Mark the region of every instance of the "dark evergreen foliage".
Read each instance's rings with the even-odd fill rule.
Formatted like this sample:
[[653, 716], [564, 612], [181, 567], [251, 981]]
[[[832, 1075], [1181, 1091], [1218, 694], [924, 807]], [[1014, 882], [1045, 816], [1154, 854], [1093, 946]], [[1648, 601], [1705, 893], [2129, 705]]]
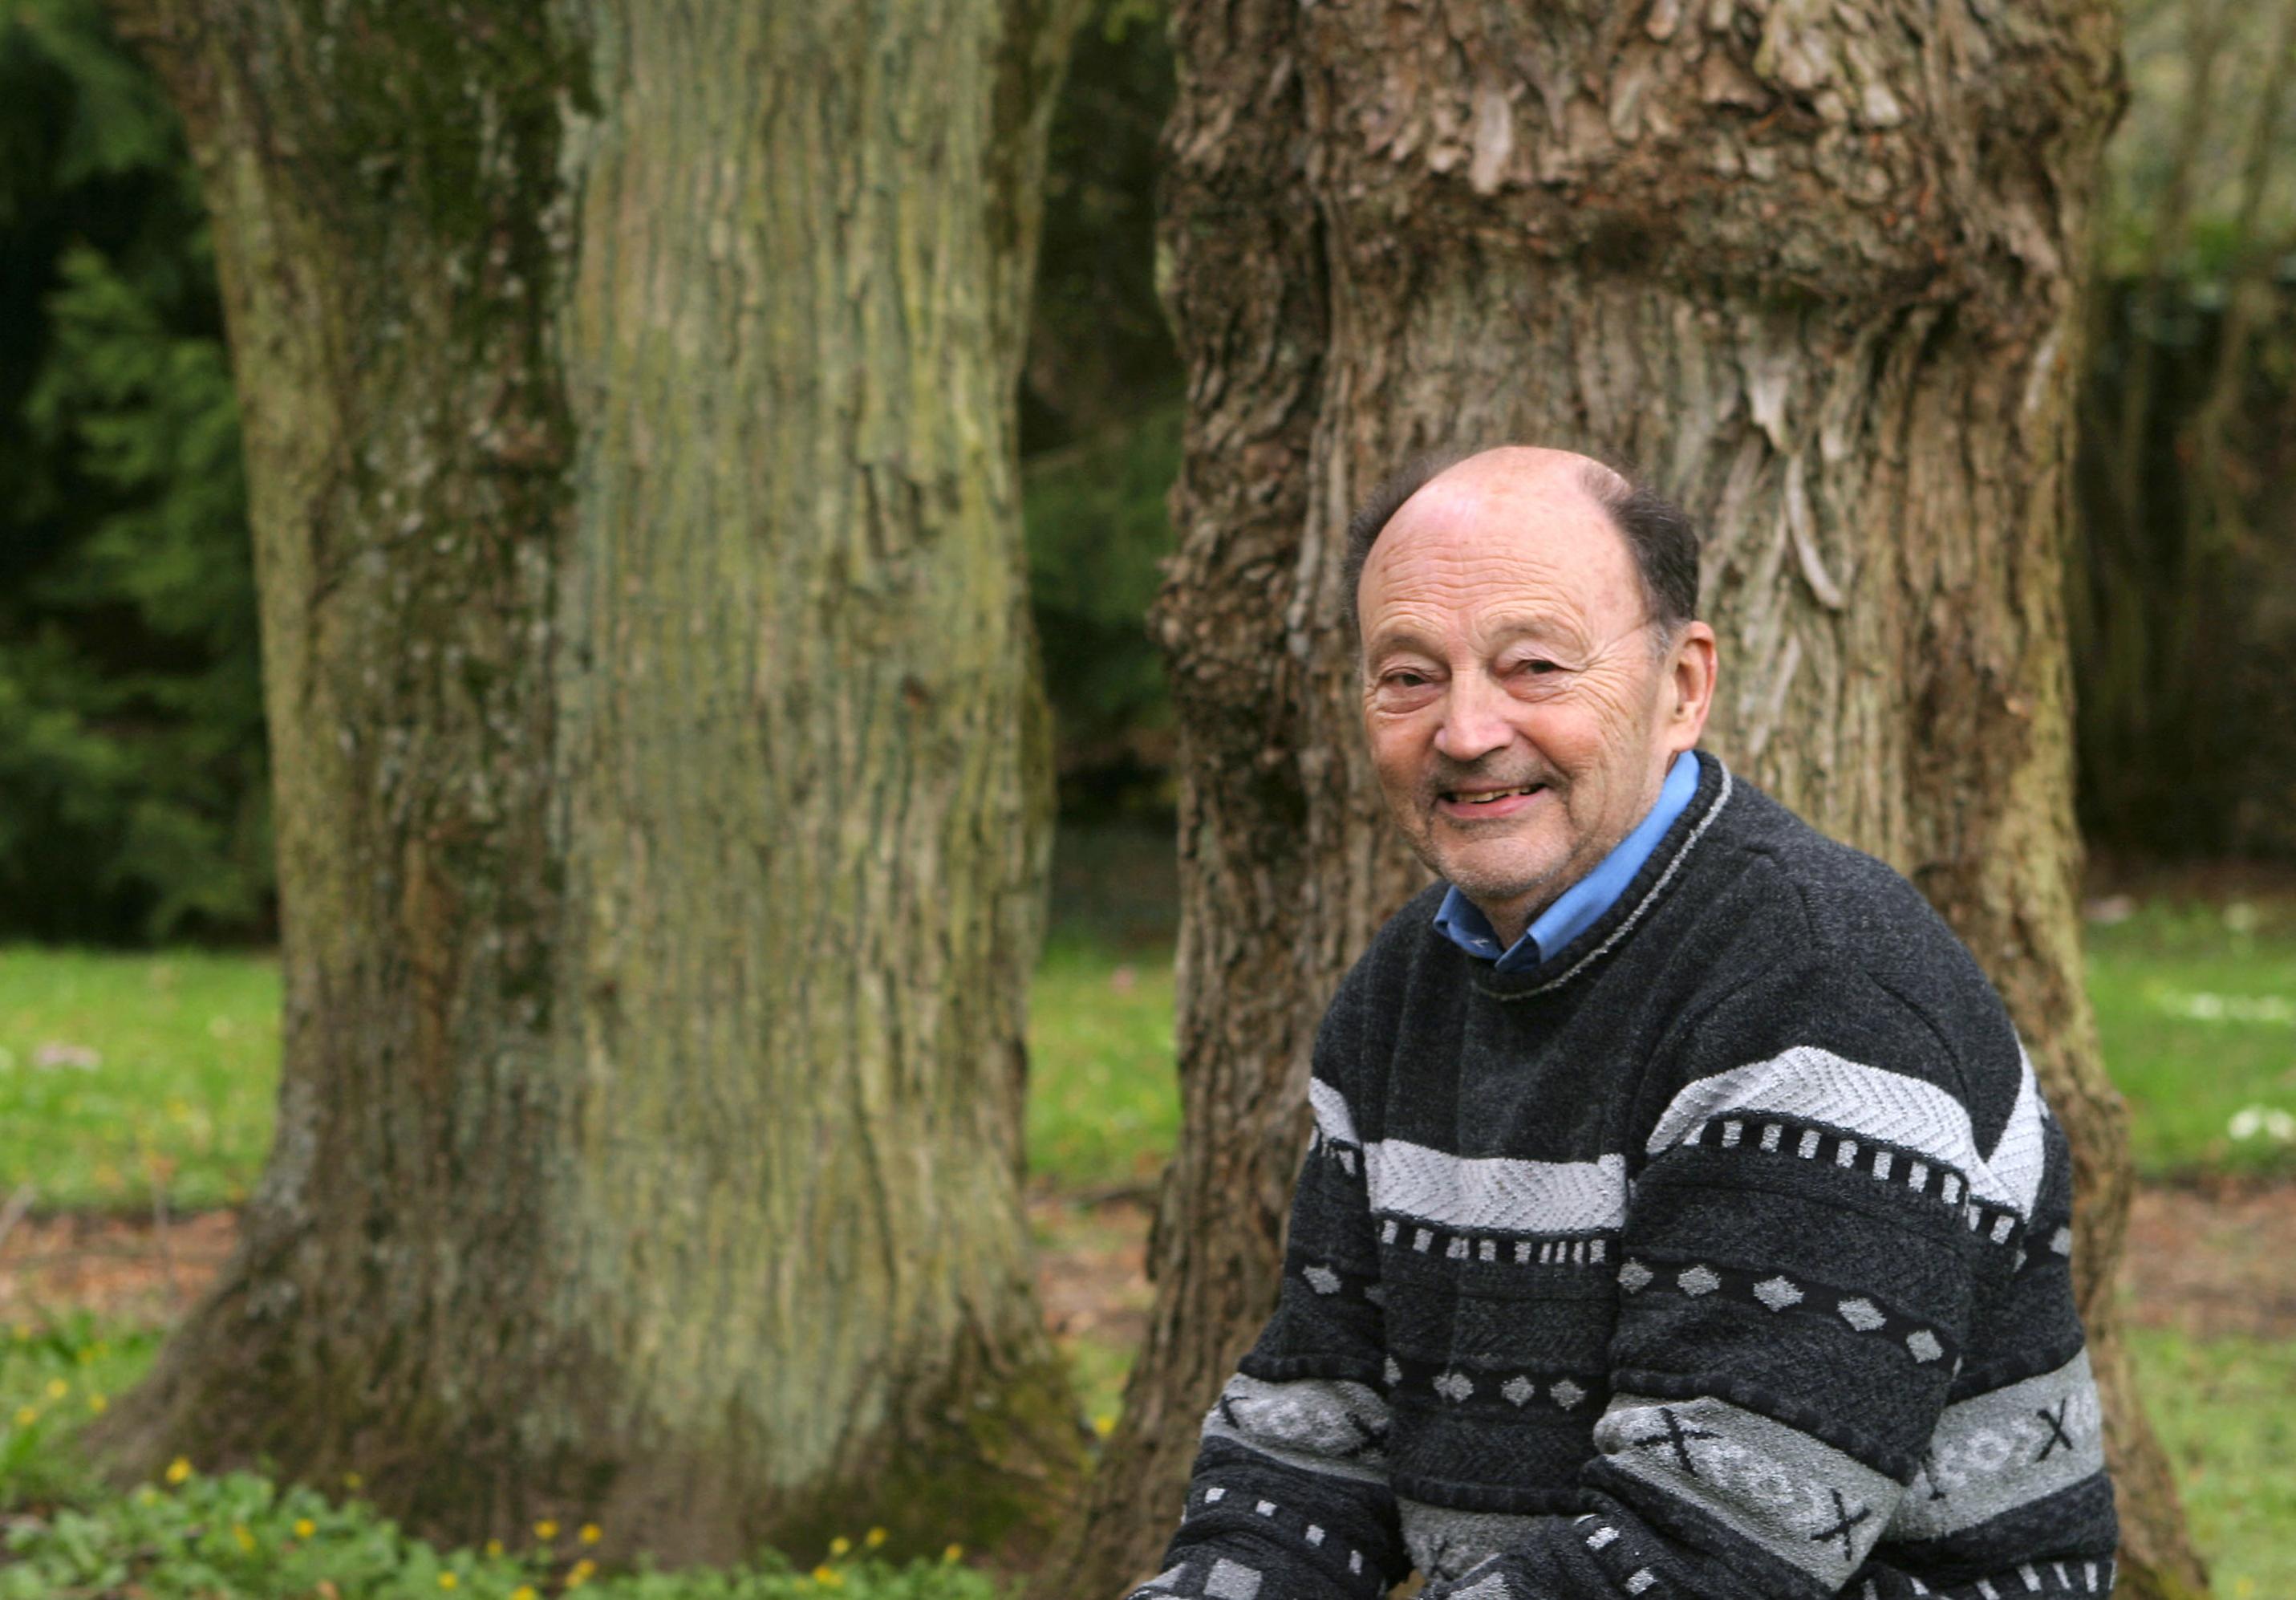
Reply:
[[0, 934], [105, 941], [266, 931], [271, 879], [256, 620], [236, 416], [205, 222], [180, 130], [155, 83], [86, 0], [27, 0], [0, 22]]
[[[151, 76], [89, 0], [21, 0], [0, 23], [0, 935], [109, 942], [269, 934], [272, 874], [256, 615], [236, 416], [205, 221], [180, 128]], [[2112, 395], [2136, 340], [2154, 342], [2145, 505], [2117, 505], [2094, 441], [2085, 447], [2073, 612], [2083, 821], [2095, 841], [2118, 855], [2296, 854], [2296, 726], [2277, 710], [2296, 658], [2296, 522], [2274, 488], [2296, 460], [2296, 289], [2284, 272], [2272, 315], [2256, 320], [2236, 419], [2210, 482], [2236, 488], [2234, 502], [2194, 510], [2188, 429], [2218, 365], [2225, 272], [2220, 261], [2177, 282], [2166, 321], [2144, 326], [2128, 284], [2105, 289], [2086, 381], [2085, 440], [2108, 437]], [[1172, 539], [1163, 498], [1177, 465], [1181, 375], [1155, 291], [1154, 187], [1174, 70], [1161, 0], [1101, 0], [1081, 30], [1054, 130], [1037, 298], [1021, 398], [1034, 610], [1058, 726], [1063, 813], [1159, 812], [1169, 802], [1171, 720], [1161, 665], [1143, 624]]]

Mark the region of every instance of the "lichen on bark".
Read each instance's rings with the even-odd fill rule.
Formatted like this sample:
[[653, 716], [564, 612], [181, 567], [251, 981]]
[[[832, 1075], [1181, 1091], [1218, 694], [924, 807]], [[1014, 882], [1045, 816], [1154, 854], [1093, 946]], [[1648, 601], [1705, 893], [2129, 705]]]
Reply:
[[719, 1560], [853, 1526], [915, 1520], [902, 1464], [931, 1461], [986, 1523], [1035, 1524], [1078, 1461], [1076, 1419], [1033, 1304], [1019, 1194], [1022, 992], [1039, 931], [1048, 771], [1021, 579], [1013, 391], [1046, 110], [1074, 10], [929, 0], [859, 10], [567, 3], [548, 7], [149, 0], [132, 19], [189, 121], [212, 211], [248, 440], [282, 855], [285, 1056], [277, 1142], [231, 1269], [99, 1436], [129, 1474], [177, 1453], [332, 1482], [346, 1469], [413, 1526], [459, 1539], [512, 1535], [540, 1515], [604, 1524], [604, 1554]]

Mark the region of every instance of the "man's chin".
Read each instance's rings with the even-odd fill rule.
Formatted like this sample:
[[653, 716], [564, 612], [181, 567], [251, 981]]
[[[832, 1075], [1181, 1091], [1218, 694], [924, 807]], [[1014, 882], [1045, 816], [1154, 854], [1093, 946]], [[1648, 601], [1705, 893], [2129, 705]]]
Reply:
[[1479, 859], [1476, 852], [1439, 852], [1438, 858], [1431, 863], [1439, 874], [1484, 910], [1530, 903], [1544, 904], [1564, 886], [1556, 881], [1560, 863], [1517, 859], [1504, 861]]

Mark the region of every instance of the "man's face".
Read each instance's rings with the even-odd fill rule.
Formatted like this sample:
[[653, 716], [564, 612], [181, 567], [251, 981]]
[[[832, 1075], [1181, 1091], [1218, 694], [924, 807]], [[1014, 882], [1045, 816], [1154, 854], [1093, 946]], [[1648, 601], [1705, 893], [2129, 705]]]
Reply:
[[1578, 482], [1578, 458], [1546, 451], [1503, 450], [1475, 457], [1439, 475], [1398, 510], [1369, 554], [1358, 592], [1366, 734], [1389, 811], [1423, 860], [1478, 905], [1509, 941], [1560, 892], [1595, 866], [1653, 805], [1672, 754], [1693, 745], [1703, 723], [1712, 662], [1711, 631], [1694, 622], [1663, 653], [1626, 539]]

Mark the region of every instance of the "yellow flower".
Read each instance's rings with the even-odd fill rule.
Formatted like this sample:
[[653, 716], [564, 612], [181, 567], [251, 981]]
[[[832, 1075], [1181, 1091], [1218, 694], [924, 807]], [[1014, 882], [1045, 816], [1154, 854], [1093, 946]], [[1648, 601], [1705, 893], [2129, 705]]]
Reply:
[[1103, 1413], [1095, 1416], [1091, 1422], [1095, 1435], [1104, 1439], [1113, 1432], [1117, 1418], [1111, 1414]]
[[596, 1571], [594, 1562], [585, 1559], [578, 1562], [568, 1571], [564, 1587], [570, 1589], [582, 1587]]
[[442, 1571], [438, 1576], [438, 1586], [443, 1590], [453, 1590], [458, 1587], [459, 1579], [457, 1575], [451, 1571]]
[[951, 1543], [945, 1547], [942, 1555], [943, 1563], [953, 1563], [960, 1560], [964, 1554], [964, 1547], [958, 1543]]
[[816, 1567], [810, 1575], [817, 1584], [826, 1588], [841, 1587], [843, 1580], [842, 1575], [832, 1567], [823, 1564]]
[[164, 1473], [165, 1481], [171, 1485], [180, 1485], [191, 1476], [193, 1469], [186, 1457], [178, 1456], [170, 1463]]
[[316, 1522], [310, 1519], [305, 1518], [297, 1521], [293, 1525], [293, 1530], [297, 1538], [306, 1539], [312, 1538], [316, 1532]]
[[13, 1422], [18, 1428], [29, 1428], [38, 1420], [39, 1411], [33, 1406], [27, 1405], [18, 1408], [13, 1415]]
[[582, 1544], [594, 1545], [599, 1542], [603, 1536], [603, 1531], [599, 1525], [594, 1523], [586, 1523], [579, 1529], [578, 1537]]
[[490, 1538], [485, 1543], [485, 1553], [490, 1557], [498, 1557], [504, 1554], [504, 1545], [499, 1538]]
[[521, 1584], [512, 1590], [510, 1600], [538, 1600], [537, 1592], [531, 1585]]
[[865, 1535], [864, 1542], [866, 1547], [873, 1549], [882, 1547], [889, 1537], [887, 1530], [881, 1526], [871, 1528]]
[[52, 1379], [45, 1387], [46, 1395], [53, 1399], [60, 1399], [66, 1397], [69, 1392], [70, 1385], [62, 1379]]
[[851, 1540], [847, 1537], [840, 1535], [832, 1538], [829, 1547], [829, 1554], [833, 1558], [841, 1557], [849, 1553], [852, 1547]]
[[344, 1487], [354, 1491], [363, 1487], [363, 1477], [358, 1472], [353, 1471], [344, 1473], [342, 1480]]
[[548, 1541], [555, 1538], [559, 1531], [559, 1523], [554, 1519], [544, 1519], [534, 1523], [534, 1533], [538, 1539]]
[[250, 1529], [243, 1523], [235, 1523], [233, 1527], [233, 1535], [240, 1548], [244, 1552], [252, 1552], [257, 1547], [257, 1540]]
[[108, 1399], [101, 1393], [94, 1393], [87, 1397], [88, 1409], [94, 1414], [101, 1415], [108, 1409]]

